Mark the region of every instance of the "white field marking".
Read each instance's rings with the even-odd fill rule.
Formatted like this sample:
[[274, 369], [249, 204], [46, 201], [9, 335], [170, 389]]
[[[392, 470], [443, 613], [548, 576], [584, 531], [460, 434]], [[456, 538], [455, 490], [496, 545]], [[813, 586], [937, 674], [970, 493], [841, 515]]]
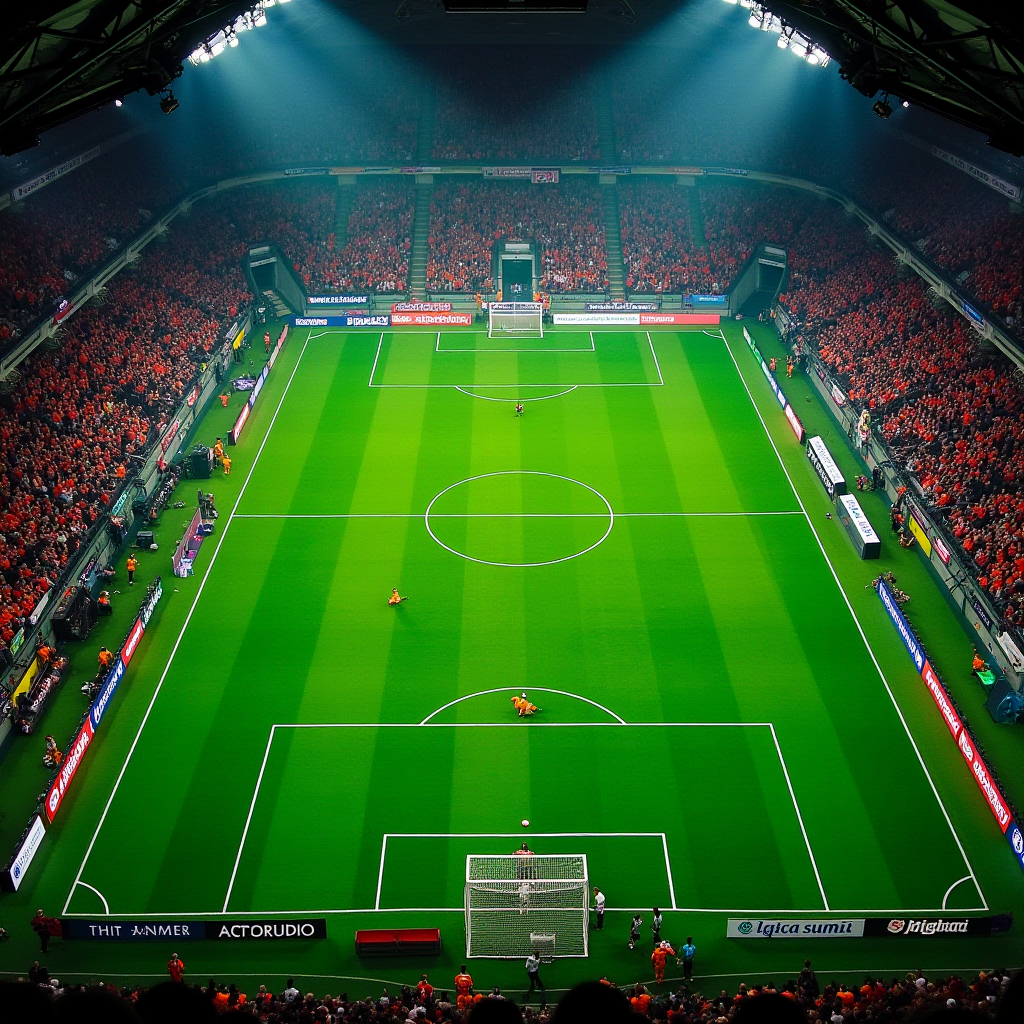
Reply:
[[[441, 332], [438, 330], [434, 353], [441, 354], [473, 354], [481, 352], [513, 354], [526, 353], [563, 353], [592, 352], [596, 351], [592, 330], [590, 334], [590, 348], [518, 348], [514, 347], [462, 348], [440, 348]], [[465, 336], [470, 332], [451, 332], [456, 337]], [[485, 336], [474, 332], [472, 336], [479, 337]], [[409, 332], [406, 337], [414, 332]]]
[[794, 809], [817, 882], [824, 906], [825, 912], [830, 910], [828, 901], [818, 869], [811, 845], [783, 755], [774, 726], [770, 724], [770, 729], [772, 738], [792, 801]]
[[386, 832], [383, 836], [377, 886], [374, 909], [379, 911], [382, 887], [385, 865], [386, 850], [388, 835]]
[[[428, 724], [433, 717], [455, 705], [471, 698], [489, 694], [514, 690], [519, 691], [522, 687], [499, 687], [465, 695], [447, 703], [434, 711], [418, 724], [422, 726]], [[544, 687], [528, 687], [535, 692], [549, 692], [571, 697], [592, 705], [616, 720], [617, 724], [624, 725], [628, 724], [621, 717], [602, 705], [588, 698], [566, 691]]]
[[370, 387], [374, 387], [373, 379], [375, 372], [384, 338], [385, 331], [381, 331], [380, 335], [369, 379], [368, 386]]
[[798, 492], [757, 404], [754, 399], [728, 341], [722, 333], [723, 341], [753, 408], [777, 457], [783, 471], [847, 607], [863, 642], [896, 711], [911, 745], [974, 883], [985, 910], [989, 909], [986, 899], [959, 837], [955, 829], [914, 737], [871, 646], [834, 566]]
[[[524, 384], [519, 383], [483, 385], [475, 382], [464, 384], [375, 384], [373, 380], [378, 362], [385, 332], [381, 332], [368, 384], [369, 387], [400, 389], [453, 389], [463, 391], [468, 388], [520, 389], [528, 387], [553, 389], [567, 387], [565, 382], [554, 383]], [[664, 381], [651, 336], [651, 332], [647, 330], [646, 335], [659, 377], [659, 382], [604, 382], [571, 384], [570, 389], [585, 387], [655, 387], [664, 386]], [[557, 350], [553, 349], [521, 350], [500, 349], [494, 350], [476, 349], [458, 350], [472, 352], [481, 351], [516, 352], [586, 352], [591, 351], [586, 349], [575, 349]], [[634, 332], [614, 331], [598, 331], [597, 334], [621, 334]], [[412, 336], [417, 333], [429, 336], [429, 332], [401, 332], [406, 336]], [[684, 331], [672, 333], [698, 333]]]
[[[530, 398], [523, 396], [512, 398], [495, 398], [484, 395], [477, 395], [461, 386], [455, 386], [455, 390], [459, 391], [468, 396], [480, 399], [494, 402], [515, 403], [522, 401], [534, 402], [552, 399], [562, 397], [567, 394], [576, 389], [577, 385], [573, 385], [564, 390], [552, 395], [547, 395], [536, 398]], [[478, 388], [484, 388], [489, 387], [488, 385], [477, 385]], [[533, 385], [524, 385], [524, 387], [529, 387]]]
[[105, 915], [109, 916], [110, 914], [109, 906], [106, 899], [98, 889], [91, 885], [80, 880], [78, 880], [75, 885], [80, 885], [90, 890], [99, 897], [103, 905]]
[[664, 833], [661, 833], [664, 855], [666, 871], [668, 880], [671, 903], [671, 908], [677, 911], [677, 907], [674, 884], [666, 837]]
[[[291, 513], [239, 514], [234, 518], [243, 519], [421, 519], [422, 513], [323, 513], [311, 514]], [[691, 518], [785, 516], [803, 516], [800, 510], [786, 511], [736, 512], [614, 512], [615, 518]], [[608, 513], [432, 513], [435, 519], [454, 518], [606, 518]]]
[[215, 548], [192, 603], [144, 715], [88, 846], [64, 907], [66, 913], [98, 836], [163, 685], [177, 651], [190, 622], [235, 516], [238, 508], [266, 445], [302, 360], [309, 340], [307, 336], [265, 434]]
[[[464, 915], [465, 907], [422, 907], [380, 908], [368, 907], [364, 908], [319, 908], [255, 910], [251, 911], [234, 910], [227, 913], [214, 910], [199, 910], [187, 912], [148, 912], [119, 915], [133, 920], [151, 919], [230, 917], [275, 917], [322, 915], [422, 913], [446, 913]], [[679, 913], [722, 914], [749, 917], [812, 915], [819, 917], [827, 913], [820, 908], [703, 908], [678, 906], [672, 909]], [[943, 914], [942, 908], [887, 908], [835, 909], [828, 912], [829, 918], [842, 919], [857, 915], [904, 916], [910, 915]], [[606, 906], [607, 911], [637, 913], [650, 912], [651, 906]], [[96, 914], [69, 912], [61, 917], [80, 919], [94, 919]], [[989, 908], [976, 907], [957, 910], [957, 914], [977, 913]], [[509, 836], [522, 837], [525, 833], [520, 831]]]
[[650, 331], [647, 331], [646, 333], [652, 356], [658, 373], [660, 385], [664, 386], [664, 379], [660, 368], [660, 364], [657, 357]]
[[273, 742], [276, 726], [272, 725], [247, 816], [231, 874], [223, 906], [222, 912], [227, 913], [228, 904], [235, 880], [243, 849], [256, 805], [258, 795]]
[[[822, 913], [821, 907], [807, 910], [737, 910], [717, 908], [680, 908], [676, 905], [674, 882], [665, 834], [652, 832], [536, 832], [528, 831], [497, 833], [453, 833], [433, 832], [384, 834], [374, 912], [381, 912], [379, 904], [382, 887], [387, 838], [511, 838], [526, 835], [539, 838], [636, 837], [661, 837], [673, 910], [745, 914], [769, 914]], [[227, 914], [227, 905], [258, 796], [273, 739], [277, 729], [368, 728], [458, 728], [462, 727], [515, 728], [517, 723], [430, 723], [429, 719], [449, 707], [473, 696], [518, 689], [518, 687], [503, 687], [459, 698], [438, 709], [420, 723], [380, 724], [376, 723], [282, 723], [273, 725], [257, 780], [251, 805], [236, 857], [235, 866], [221, 915]], [[778, 755], [823, 900], [827, 913], [838, 913], [829, 909], [813, 855], [772, 723], [627, 723], [608, 709], [586, 698], [563, 691], [534, 687], [535, 692], [553, 692], [574, 697], [592, 704], [616, 719], [616, 723], [548, 723], [548, 727], [582, 727], [715, 728], [724, 727], [769, 729]], [[349, 913], [372, 912], [353, 909], [336, 910], [238, 911], [233, 914], [286, 913]], [[465, 908], [385, 908], [385, 912], [442, 912], [463, 913]], [[892, 913], [932, 913], [938, 910], [917, 911], [899, 910]], [[637, 911], [645, 908], [611, 907], [607, 909]], [[881, 910], [870, 910], [863, 913], [886, 913]], [[534, 728], [545, 723], [529, 723]]]
[[[558, 564], [584, 555], [604, 542], [610, 534], [614, 525], [615, 514], [610, 504], [601, 492], [581, 481], [559, 474], [529, 470], [508, 470], [475, 475], [456, 482], [439, 491], [430, 501], [423, 516], [425, 528], [432, 539], [440, 546], [454, 555], [475, 563], [503, 567], [537, 567]], [[448, 546], [435, 535], [430, 525], [430, 513], [434, 503], [446, 493], [456, 487], [475, 480], [507, 475], [540, 476], [559, 479], [579, 485], [596, 495], [607, 506], [608, 526], [604, 533], [596, 542], [581, 550], [560, 558], [537, 562], [515, 563], [500, 562], [476, 558]]]
[[[672, 909], [676, 910], [674, 884], [665, 833], [653, 832], [537, 832], [528, 830], [517, 832], [418, 833], [386, 833], [383, 838], [381, 858], [379, 869], [377, 893], [374, 911], [380, 911], [380, 898], [385, 867], [385, 852], [388, 839], [431, 838], [520, 838], [524, 837], [535, 838], [660, 838], [664, 850], [667, 878], [671, 899]], [[607, 910], [622, 910], [627, 908], [608, 907]], [[462, 907], [459, 912], [465, 912]]]
[[952, 884], [946, 892], [942, 902], [942, 909], [946, 911], [949, 897], [957, 886], [959, 886], [962, 882], [970, 880], [972, 876], [968, 875], [959, 879]]

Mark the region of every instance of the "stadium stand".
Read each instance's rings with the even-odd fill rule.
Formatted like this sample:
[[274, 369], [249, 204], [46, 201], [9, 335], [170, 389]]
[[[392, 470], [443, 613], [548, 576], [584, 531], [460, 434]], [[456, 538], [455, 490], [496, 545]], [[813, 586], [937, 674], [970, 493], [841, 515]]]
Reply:
[[564, 182], [557, 185], [534, 185], [522, 182], [477, 180], [468, 182], [438, 182], [432, 198], [427, 275], [428, 289], [433, 292], [488, 292], [494, 289], [491, 267], [493, 245], [500, 238], [537, 241], [542, 249], [541, 290], [552, 292], [602, 292], [607, 286], [607, 260], [598, 186], [591, 180]]
[[[88, 986], [64, 984], [36, 965], [29, 974], [42, 1008], [53, 1003], [63, 1019], [72, 1008], [88, 1006], [82, 997], [91, 997], [93, 1013], [101, 1003], [119, 1020], [168, 1020], [167, 1008], [190, 1011], [188, 1019], [201, 1020], [230, 1012], [277, 1024], [308, 1021], [331, 1022], [354, 1021], [371, 1024], [421, 1020], [460, 1022], [474, 1019], [473, 1008], [490, 1000], [516, 999], [519, 993], [502, 994], [498, 988], [456, 996], [425, 981], [415, 988], [407, 985], [386, 987], [380, 995], [354, 999], [346, 993], [319, 997], [308, 991], [304, 996], [291, 979], [279, 994], [262, 985], [244, 992], [235, 983], [221, 984], [212, 979], [205, 986], [169, 983], [150, 990], [99, 982]], [[868, 976], [861, 982], [820, 984], [810, 967], [778, 988], [774, 982], [740, 983], [711, 995], [687, 986], [668, 992], [649, 991], [642, 983], [623, 989], [638, 1019], [665, 1020], [679, 1024], [710, 1024], [730, 1020], [745, 1004], [763, 997], [788, 998], [810, 1022], [828, 1021], [833, 1024], [869, 1019], [896, 1022], [920, 1019], [931, 1011], [971, 1011], [994, 1020], [1011, 982], [1008, 972], [1001, 969], [967, 978], [957, 975], [929, 978], [918, 971], [888, 981]], [[525, 1021], [548, 1021], [549, 1010], [526, 1007], [523, 1012]], [[17, 991], [8, 986], [8, 999]]]
[[205, 232], [189, 231], [187, 224], [170, 234], [165, 244], [148, 248], [138, 271], [122, 273], [111, 284], [105, 306], [83, 311], [70, 322], [59, 348], [53, 351], [38, 350], [21, 367], [21, 380], [0, 404], [0, 576], [0, 637], [8, 643], [80, 545], [81, 538], [101, 516], [130, 471], [132, 457], [141, 455], [156, 443], [168, 413], [181, 401], [215, 342], [224, 317], [233, 317], [247, 297], [239, 259], [244, 242], [226, 211], [203, 210]]
[[[530, 76], [519, 60], [506, 62], [481, 57], [480, 63], [468, 63], [461, 54], [448, 75], [439, 79], [432, 158], [444, 162], [464, 162], [532, 160], [567, 162], [597, 161], [599, 154], [597, 124], [592, 86], [589, 82], [570, 93], [552, 93], [549, 75]], [[491, 104], [501, 97], [504, 110], [500, 124], [495, 123]], [[566, 60], [564, 52], [559, 57], [560, 64]]]
[[711, 291], [712, 279], [707, 250], [695, 246], [691, 233], [689, 202], [686, 190], [671, 179], [648, 178], [621, 182], [618, 190], [626, 289], [631, 292], [678, 293]]
[[900, 275], [891, 256], [871, 247], [859, 227], [834, 210], [829, 218], [818, 217], [795, 235], [791, 244], [791, 282], [787, 301], [801, 325], [796, 344], [809, 343], [845, 388], [851, 404], [871, 409], [896, 460], [913, 474], [932, 509], [976, 567], [978, 581], [1010, 624], [1021, 626], [1024, 601], [1024, 401], [1019, 375], [1001, 354], [982, 347], [964, 319], [932, 303], [920, 279]]

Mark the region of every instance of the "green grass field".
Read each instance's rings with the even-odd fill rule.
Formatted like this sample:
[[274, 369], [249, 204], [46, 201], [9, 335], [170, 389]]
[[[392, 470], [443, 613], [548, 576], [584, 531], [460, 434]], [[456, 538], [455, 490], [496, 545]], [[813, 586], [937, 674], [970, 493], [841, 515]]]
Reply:
[[[584, 853], [613, 913], [577, 977], [626, 968], [624, 910], [665, 908], [669, 938], [705, 927], [723, 970], [757, 961], [724, 940], [724, 914], [1008, 910], [1021, 891], [1019, 872], [961, 765], [937, 763], [948, 750], [924, 703], [913, 711], [927, 725], [922, 753], [889, 685], [914, 695], [895, 634], [873, 619], [865, 636], [860, 619], [875, 610], [860, 590], [875, 568], [861, 565], [824, 516], [796, 445], [735, 328], [720, 332], [546, 332], [544, 339], [489, 339], [479, 333], [295, 332], [235, 466], [244, 473], [191, 580], [178, 582], [191, 598], [144, 655], [151, 699], [131, 712], [134, 743], [126, 736], [74, 825], [81, 833], [45, 870], [68, 915], [167, 918], [326, 912], [344, 958], [355, 926], [435, 922], [443, 929], [447, 965], [465, 951], [461, 905], [467, 853], [508, 853], [524, 839], [539, 853]], [[543, 713], [518, 721], [509, 696], [525, 689]], [[386, 599], [396, 585], [409, 600], [392, 609]]]

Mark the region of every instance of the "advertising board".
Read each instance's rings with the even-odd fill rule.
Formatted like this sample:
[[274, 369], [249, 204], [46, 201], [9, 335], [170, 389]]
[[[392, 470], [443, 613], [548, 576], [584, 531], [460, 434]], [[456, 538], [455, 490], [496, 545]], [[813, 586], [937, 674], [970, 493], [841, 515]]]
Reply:
[[878, 594], [884, 606], [906, 647], [919, 673], [923, 671], [926, 662], [926, 658], [917, 638], [884, 580], [878, 580]]
[[80, 919], [61, 919], [62, 937], [67, 940], [84, 940], [104, 942], [191, 941], [221, 940], [234, 941], [269, 940], [273, 941], [322, 939], [327, 937], [326, 918], [313, 918], [282, 920], [172, 920], [132, 919], [114, 920], [105, 918], [96, 920]]
[[329, 295], [307, 296], [306, 301], [307, 305], [314, 306], [339, 306], [366, 305], [370, 302], [368, 294], [342, 294], [338, 295]]
[[790, 405], [786, 404], [785, 413], [786, 417], [799, 442], [803, 442], [805, 434], [804, 428], [800, 420]]
[[237, 445], [239, 437], [251, 411], [251, 406], [246, 402], [242, 407], [234, 424], [229, 433], [229, 442]]
[[99, 156], [102, 149], [97, 146], [47, 170], [31, 179], [16, 186], [11, 191], [12, 202], [18, 202], [25, 199], [34, 192], [63, 176], [70, 171]]
[[862, 560], [876, 558], [880, 555], [880, 539], [861, 508], [856, 498], [851, 494], [841, 494], [837, 500], [838, 517]]
[[847, 492], [847, 485], [842, 473], [821, 437], [817, 435], [808, 439], [807, 446], [807, 452], [808, 458], [825, 488], [830, 498], [834, 500], [839, 495]]
[[640, 312], [640, 326], [670, 325], [718, 325], [721, 320], [720, 314], [671, 313], [659, 312]]
[[728, 304], [728, 296], [716, 294], [698, 294], [694, 293], [686, 296], [686, 302], [694, 306], [723, 306]]
[[1012, 914], [980, 917], [904, 918], [870, 918], [866, 920], [864, 934], [868, 937], [919, 937], [960, 936], [986, 937], [1008, 930], [1012, 923]]
[[326, 316], [292, 317], [289, 321], [290, 326], [297, 327], [389, 327], [391, 321], [390, 314], [347, 314], [346, 315]]
[[655, 311], [660, 308], [659, 303], [652, 301], [646, 302], [624, 301], [622, 302], [586, 302], [583, 307], [587, 311]]
[[48, 822], [52, 823], [60, 807], [68, 788], [73, 780], [82, 760], [94, 737], [94, 732], [91, 717], [87, 717], [67, 752], [63, 765], [48, 790], [44, 804], [44, 809]]
[[476, 316], [471, 312], [447, 312], [435, 313], [419, 312], [417, 313], [392, 313], [390, 322], [395, 326], [415, 325], [422, 326], [473, 325]]
[[403, 302], [393, 303], [391, 307], [392, 313], [401, 312], [449, 312], [453, 309], [451, 302], [438, 302]]
[[949, 565], [951, 557], [951, 553], [940, 536], [936, 535], [932, 541], [934, 550], [943, 564]]
[[555, 313], [551, 316], [555, 325], [562, 324], [592, 325], [611, 324], [640, 326], [640, 313], [618, 312], [600, 312], [592, 311], [580, 313]]
[[532, 183], [537, 184], [549, 184], [558, 183], [560, 179], [560, 169], [553, 168], [551, 169], [533, 169], [531, 176]]
[[912, 503], [908, 503], [908, 510], [910, 514], [907, 524], [911, 533], [921, 546], [926, 556], [930, 556], [932, 549], [932, 545], [926, 531], [926, 524], [920, 513]]
[[752, 918], [728, 918], [726, 938], [755, 939], [797, 939], [820, 938], [843, 938], [864, 937], [865, 919], [764, 919]]
[[3, 887], [8, 891], [17, 891], [39, 848], [45, 835], [45, 827], [41, 817], [37, 813], [32, 820], [20, 844], [16, 849], [9, 864], [2, 877]]

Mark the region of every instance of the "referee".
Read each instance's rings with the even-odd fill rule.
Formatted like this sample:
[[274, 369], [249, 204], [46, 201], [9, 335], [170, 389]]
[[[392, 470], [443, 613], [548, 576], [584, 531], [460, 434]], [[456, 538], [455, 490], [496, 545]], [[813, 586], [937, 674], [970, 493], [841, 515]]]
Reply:
[[527, 1002], [535, 989], [539, 989], [542, 993], [545, 989], [544, 982], [540, 979], [539, 974], [540, 961], [534, 953], [531, 953], [525, 961], [525, 967], [530, 983], [528, 991], [524, 994], [523, 1003]]

